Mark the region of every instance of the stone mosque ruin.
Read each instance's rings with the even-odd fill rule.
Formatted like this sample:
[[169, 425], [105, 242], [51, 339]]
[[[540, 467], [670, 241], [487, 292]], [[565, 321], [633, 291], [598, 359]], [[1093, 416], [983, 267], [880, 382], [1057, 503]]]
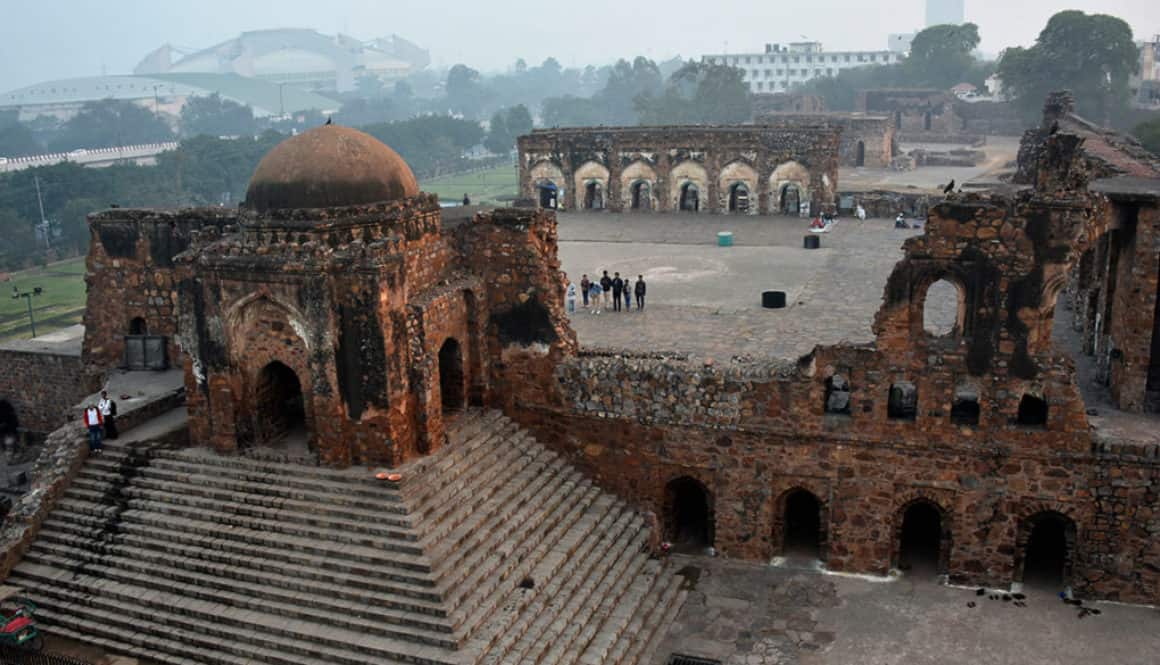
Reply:
[[[261, 161], [241, 209], [112, 210], [93, 214], [83, 365], [96, 378], [122, 361], [126, 334], [148, 329], [183, 373], [188, 429], [164, 442], [126, 444], [89, 459], [78, 424], [51, 433], [35, 469], [35, 489], [14, 506], [5, 526], [4, 575], [33, 592], [49, 630], [115, 651], [172, 663], [652, 663], [689, 590], [657, 546], [663, 540], [754, 563], [804, 549], [828, 570], [881, 575], [922, 556], [950, 583], [1001, 588], [1042, 579], [1084, 598], [1160, 604], [1160, 446], [1154, 416], [1160, 405], [1160, 161], [1129, 140], [1075, 115], [1068, 93], [1049, 97], [1041, 127], [1023, 136], [1016, 182], [983, 193], [951, 194], [932, 208], [924, 231], [905, 240], [903, 258], [872, 285], [882, 295], [868, 342], [819, 343], [804, 352], [712, 363], [638, 352], [592, 353], [580, 344], [565, 313], [555, 208], [766, 213], [800, 202], [834, 205], [841, 129], [832, 125], [541, 129], [519, 139], [521, 193], [533, 205], [508, 209], [440, 208], [393, 150], [355, 130], [328, 125], [286, 140]], [[942, 329], [928, 329], [924, 309], [934, 288], [945, 288], [956, 304]], [[934, 113], [938, 103], [908, 94], [914, 108]]]

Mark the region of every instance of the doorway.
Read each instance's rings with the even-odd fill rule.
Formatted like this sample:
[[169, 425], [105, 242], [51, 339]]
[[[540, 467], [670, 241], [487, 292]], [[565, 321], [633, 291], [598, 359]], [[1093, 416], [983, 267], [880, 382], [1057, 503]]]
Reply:
[[539, 202], [541, 208], [552, 209], [557, 209], [557, 199], [558, 189], [553, 183], [547, 182], [538, 186]]
[[649, 183], [644, 181], [639, 181], [632, 184], [631, 189], [631, 209], [636, 210], [651, 210], [651, 188]]
[[669, 538], [677, 550], [689, 553], [699, 553], [713, 543], [712, 524], [709, 495], [704, 486], [698, 481], [690, 477], [683, 477], [671, 481], [666, 488], [666, 497]]
[[604, 208], [604, 203], [602, 185], [598, 182], [588, 182], [585, 187], [584, 208], [591, 210], [598, 210]]
[[273, 361], [266, 365], [259, 374], [255, 395], [255, 436], [257, 443], [273, 443], [293, 435], [305, 434], [306, 426], [304, 396], [298, 375], [288, 366], [278, 361]]
[[941, 559], [943, 536], [942, 514], [938, 507], [929, 501], [921, 500], [911, 504], [904, 512], [899, 537], [898, 565], [899, 569], [923, 575], [935, 575], [941, 572]]
[[781, 194], [781, 210], [782, 214], [792, 216], [798, 216], [800, 213], [800, 190], [795, 184], [787, 184], [782, 187]]
[[1075, 543], [1075, 524], [1064, 515], [1054, 512], [1044, 512], [1037, 515], [1028, 520], [1022, 531], [1026, 538], [1023, 549], [1022, 580], [1026, 585], [1058, 591], [1065, 585], [1070, 576], [1072, 559]]
[[681, 186], [680, 193], [679, 210], [683, 211], [696, 212], [699, 210], [699, 191], [696, 185], [692, 183], [686, 183]]
[[856, 147], [856, 156], [855, 163], [856, 167], [865, 167], [865, 145], [863, 141], [858, 141]]
[[438, 354], [439, 368], [439, 380], [442, 408], [444, 413], [459, 411], [463, 408], [465, 395], [464, 370], [463, 358], [460, 344], [453, 338], [448, 338], [443, 344]]
[[732, 212], [747, 213], [749, 208], [749, 191], [747, 186], [743, 183], [735, 183], [730, 188], [728, 210]]
[[821, 532], [821, 504], [815, 495], [805, 489], [798, 489], [790, 492], [785, 498], [783, 527], [784, 531], [783, 552], [785, 556], [820, 558]]

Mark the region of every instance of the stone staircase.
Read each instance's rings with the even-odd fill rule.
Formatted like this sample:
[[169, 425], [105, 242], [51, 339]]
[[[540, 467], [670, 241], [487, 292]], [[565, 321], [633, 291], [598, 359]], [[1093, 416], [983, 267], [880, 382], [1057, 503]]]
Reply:
[[622, 502], [605, 493], [497, 412], [470, 411], [461, 417], [443, 451], [403, 467], [401, 484], [377, 481], [364, 469], [340, 470], [215, 455], [204, 450], [108, 447], [102, 456], [89, 459], [45, 523], [33, 546], [7, 582], [25, 587], [40, 607], [39, 620], [51, 632], [164, 663], [271, 664], [402, 662], [419, 665], [512, 664], [644, 665], [683, 602], [680, 579], [641, 552], [648, 536], [641, 519]]

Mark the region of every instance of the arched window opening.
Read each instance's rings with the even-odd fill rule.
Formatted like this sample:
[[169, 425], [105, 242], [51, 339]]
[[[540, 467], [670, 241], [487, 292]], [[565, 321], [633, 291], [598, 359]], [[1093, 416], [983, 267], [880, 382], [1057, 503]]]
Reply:
[[604, 201], [602, 185], [598, 182], [590, 182], [585, 185], [584, 204], [584, 209], [597, 210], [604, 208]]
[[453, 338], [448, 338], [443, 344], [438, 353], [440, 394], [444, 413], [456, 411], [462, 409], [465, 397], [464, 367], [462, 351], [458, 341]]
[[9, 401], [5, 400], [0, 400], [0, 444], [7, 449], [11, 449], [13, 444], [17, 439], [19, 435], [19, 420], [15, 409]]
[[799, 489], [793, 491], [785, 497], [784, 514], [784, 529], [783, 552], [786, 556], [794, 556], [816, 558], [820, 556], [822, 522], [820, 501], [809, 491]]
[[932, 336], [948, 336], [962, 333], [962, 327], [960, 323], [963, 317], [964, 299], [958, 286], [946, 279], [941, 279], [928, 286], [923, 303], [923, 329]]
[[888, 405], [888, 418], [897, 420], [912, 421], [916, 418], [918, 401], [917, 396], [917, 388], [913, 383], [905, 381], [892, 383], [889, 390]]
[[1040, 397], [1026, 393], [1022, 398], [1019, 405], [1017, 417], [1017, 425], [1027, 427], [1042, 427], [1046, 426], [1048, 413], [1048, 406], [1046, 400]]
[[728, 208], [730, 212], [746, 213], [749, 208], [749, 191], [747, 186], [743, 183], [735, 183], [730, 187], [729, 194], [729, 204]]
[[825, 403], [824, 412], [828, 414], [836, 414], [849, 415], [851, 411], [851, 397], [849, 383], [842, 374], [835, 374], [825, 380]]
[[556, 209], [558, 201], [558, 188], [552, 181], [544, 181], [538, 185], [539, 203], [541, 208], [552, 209]]
[[865, 167], [865, 143], [862, 141], [858, 141], [856, 147], [855, 163], [856, 167]]
[[135, 317], [130, 321], [129, 330], [129, 335], [148, 335], [148, 326], [145, 318], [141, 317]]
[[783, 215], [798, 216], [800, 213], [800, 189], [795, 184], [785, 184], [781, 190], [781, 211]]
[[680, 193], [679, 210], [684, 211], [697, 212], [699, 209], [699, 191], [696, 185], [692, 183], [684, 183], [680, 189]]
[[977, 391], [971, 386], [961, 386], [956, 389], [952, 403], [951, 412], [951, 420], [954, 425], [973, 426], [979, 424], [980, 410]]
[[1057, 592], [1066, 584], [1071, 574], [1076, 538], [1075, 524], [1064, 515], [1054, 512], [1045, 512], [1036, 515], [1021, 526], [1022, 553], [1023, 557], [1021, 572], [1017, 563], [1017, 571], [1022, 573], [1021, 578], [1024, 584]]
[[940, 558], [943, 541], [943, 532], [942, 515], [938, 508], [928, 501], [917, 501], [908, 507], [903, 516], [900, 535], [898, 565], [899, 569], [922, 574], [938, 574], [940, 570]]
[[682, 477], [670, 482], [666, 488], [667, 518], [669, 539], [680, 552], [701, 553], [704, 548], [712, 545], [713, 539], [712, 516], [708, 492], [700, 482], [690, 477]]
[[631, 209], [636, 210], [651, 210], [651, 188], [649, 183], [645, 181], [639, 181], [632, 184], [631, 189], [631, 194], [632, 198], [631, 205]]
[[896, 111], [894, 115], [894, 125], [896, 130], [900, 130], [902, 127], [902, 115], [901, 111]]
[[923, 129], [927, 131], [932, 130], [932, 112], [928, 111], [924, 113], [923, 120]]
[[271, 443], [286, 438], [305, 434], [305, 403], [300, 381], [295, 371], [281, 362], [275, 361], [265, 366], [259, 374], [255, 394], [255, 434], [257, 443]]

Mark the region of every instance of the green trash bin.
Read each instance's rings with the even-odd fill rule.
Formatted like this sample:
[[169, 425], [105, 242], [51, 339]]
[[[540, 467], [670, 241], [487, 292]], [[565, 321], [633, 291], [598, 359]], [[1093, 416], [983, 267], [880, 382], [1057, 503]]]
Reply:
[[728, 231], [723, 231], [717, 233], [717, 245], [720, 247], [728, 247], [733, 245], [733, 233]]

